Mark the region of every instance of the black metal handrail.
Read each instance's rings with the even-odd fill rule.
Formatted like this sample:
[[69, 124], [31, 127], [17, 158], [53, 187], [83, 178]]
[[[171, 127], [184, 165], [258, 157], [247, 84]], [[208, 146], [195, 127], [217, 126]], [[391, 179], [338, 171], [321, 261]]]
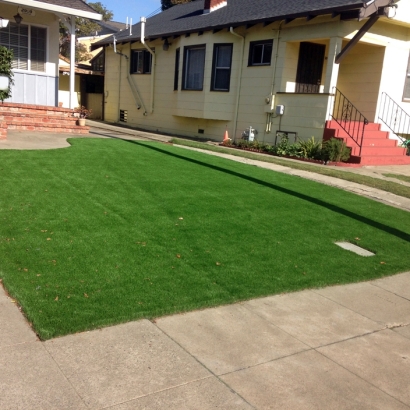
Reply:
[[404, 142], [410, 138], [410, 115], [401, 108], [387, 93], [383, 92], [381, 98], [381, 103], [379, 107], [379, 119], [397, 136]]
[[369, 122], [366, 118], [352, 103], [348, 98], [335, 87], [334, 88], [334, 103], [332, 117], [359, 147], [359, 157], [361, 152], [365, 127]]

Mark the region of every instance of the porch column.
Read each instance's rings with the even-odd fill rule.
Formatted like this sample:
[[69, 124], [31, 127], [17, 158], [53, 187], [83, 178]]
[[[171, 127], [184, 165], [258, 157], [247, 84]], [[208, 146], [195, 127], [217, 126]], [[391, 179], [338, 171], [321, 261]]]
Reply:
[[335, 64], [335, 59], [338, 54], [342, 48], [342, 38], [338, 37], [331, 37], [329, 43], [327, 62], [325, 80], [324, 89], [324, 93], [332, 93], [334, 88], [337, 84], [338, 73], [339, 69], [339, 64]]
[[[342, 49], [342, 38], [338, 37], [330, 37], [328, 52], [326, 69], [324, 89], [324, 93], [333, 93], [333, 88], [337, 86], [338, 74], [340, 65], [335, 63], [335, 59], [338, 54]], [[334, 98], [330, 97], [329, 96], [326, 117], [326, 119], [329, 119], [333, 109]]]
[[70, 109], [74, 109], [75, 81], [75, 43], [76, 39], [75, 30], [75, 16], [70, 16], [70, 72], [70, 82], [69, 93]]

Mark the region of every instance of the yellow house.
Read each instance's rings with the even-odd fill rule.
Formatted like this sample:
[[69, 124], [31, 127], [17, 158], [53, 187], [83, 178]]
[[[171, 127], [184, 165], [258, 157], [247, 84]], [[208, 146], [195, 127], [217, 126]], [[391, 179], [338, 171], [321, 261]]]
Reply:
[[[336, 136], [345, 139], [352, 148], [353, 162], [364, 164], [381, 163], [410, 163], [394, 138], [407, 138], [410, 130], [410, 84], [409, 50], [410, 46], [410, 5], [408, 0], [371, 0], [366, 2], [355, 0], [316, 0], [312, 2], [293, 0], [199, 0], [170, 8], [165, 11], [101, 41], [95, 47], [105, 45], [105, 121], [124, 122], [133, 127], [183, 136], [221, 141], [227, 129], [231, 138], [238, 139], [254, 128], [257, 140], [272, 144], [283, 134], [304, 139]], [[379, 138], [389, 139], [383, 130], [390, 131], [391, 141], [381, 144]]]

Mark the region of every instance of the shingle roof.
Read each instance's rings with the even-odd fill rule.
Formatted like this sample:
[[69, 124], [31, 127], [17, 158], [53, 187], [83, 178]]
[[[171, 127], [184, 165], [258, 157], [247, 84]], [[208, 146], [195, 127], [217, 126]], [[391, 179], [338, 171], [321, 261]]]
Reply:
[[[208, 14], [203, 14], [204, 0], [199, 0], [175, 6], [146, 20], [146, 38], [156, 38], [164, 36], [216, 29], [247, 24], [301, 17], [309, 15], [321, 15], [330, 13], [334, 11], [341, 11], [357, 9], [363, 6], [363, 1], [359, 0], [227, 0], [228, 5]], [[128, 30], [124, 30], [115, 36], [119, 42], [140, 40], [140, 23], [133, 26], [131, 37]], [[96, 43], [101, 45], [112, 42], [112, 38], [108, 38]]]
[[113, 21], [101, 21], [97, 24], [102, 28], [98, 32], [99, 35], [102, 35], [115, 33], [126, 28], [126, 23], [117, 22]]
[[33, 1], [38, 1], [41, 3], [45, 3], [54, 5], [59, 6], [71, 8], [84, 11], [89, 12], [97, 13], [94, 9], [83, 1], [81, 0], [35, 0]]

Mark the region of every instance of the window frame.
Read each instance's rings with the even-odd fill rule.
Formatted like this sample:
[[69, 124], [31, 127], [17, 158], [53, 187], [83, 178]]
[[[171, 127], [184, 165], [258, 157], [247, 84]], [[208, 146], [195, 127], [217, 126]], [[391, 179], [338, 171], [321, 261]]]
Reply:
[[180, 52], [180, 48], [178, 47], [175, 52], [175, 60], [174, 79], [174, 91], [177, 91], [179, 86], [179, 76]]
[[[206, 53], [206, 44], [197, 44], [199, 45], [185, 46], [184, 45], [183, 62], [183, 68], [182, 79], [181, 90], [188, 91], [203, 91], [204, 87], [203, 88], [204, 82], [205, 71]], [[204, 60], [203, 64], [202, 73], [202, 84], [200, 88], [187, 88], [188, 74], [189, 54], [191, 50], [203, 50], [203, 60]]]
[[[151, 74], [152, 70], [152, 56], [150, 52], [148, 50], [144, 49], [131, 49], [130, 58], [130, 74], [144, 75], [145, 74]], [[136, 58], [138, 63], [138, 57], [133, 57], [141, 53], [142, 55], [142, 72], [138, 72], [138, 64], [137, 62], [137, 67], [135, 67], [135, 60]], [[147, 57], [149, 58], [148, 62], [146, 61]]]
[[408, 63], [407, 65], [405, 81], [404, 80], [403, 96], [402, 100], [405, 102], [410, 102], [410, 51], [409, 53]]
[[[19, 28], [18, 39], [18, 49], [27, 48], [27, 53], [26, 62], [27, 68], [21, 68], [19, 60], [21, 52], [18, 56], [18, 60], [13, 57], [13, 62], [17, 62], [17, 67], [12, 67], [12, 71], [25, 73], [29, 72], [40, 73], [47, 73], [47, 68], [49, 48], [49, 30], [47, 26], [35, 24], [18, 24], [11, 22], [9, 22], [8, 26], [4, 28], [0, 28], [0, 32], [7, 32], [9, 39], [7, 43], [1, 41], [1, 34], [0, 37], [0, 45], [4, 46], [10, 50], [13, 49], [10, 39], [10, 35], [15, 33], [10, 33], [11, 27]], [[34, 42], [32, 38], [33, 36], [32, 30], [33, 28], [37, 30], [43, 30], [44, 36], [39, 40], [43, 41], [43, 49], [36, 47], [34, 50]], [[20, 45], [20, 36], [21, 38], [20, 29], [22, 27], [27, 27], [27, 46], [25, 47]], [[37, 54], [39, 51], [43, 53], [44, 58], [40, 61], [33, 62], [33, 55]], [[43, 70], [32, 69], [33, 66], [36, 66], [43, 65]]]
[[[251, 41], [249, 44], [248, 66], [248, 67], [261, 66], [270, 66], [271, 64], [273, 48], [273, 39], [267, 39], [269, 40]], [[261, 57], [261, 62], [254, 62], [254, 49], [258, 46], [259, 46], [262, 45], [263, 47]], [[264, 60], [265, 49], [265, 45], [270, 45], [271, 47], [269, 59], [269, 62], [263, 62]]]
[[[211, 86], [209, 90], [219, 92], [230, 92], [230, 83], [232, 67], [233, 45], [233, 43], [214, 43], [213, 54], [212, 72], [211, 79]], [[218, 51], [219, 47], [227, 47], [228, 45], [230, 48], [230, 54], [229, 59], [230, 57], [229, 67], [218, 67], [217, 65]], [[216, 83], [219, 70], [228, 70], [229, 75], [227, 82], [227, 88], [216, 88]]]

